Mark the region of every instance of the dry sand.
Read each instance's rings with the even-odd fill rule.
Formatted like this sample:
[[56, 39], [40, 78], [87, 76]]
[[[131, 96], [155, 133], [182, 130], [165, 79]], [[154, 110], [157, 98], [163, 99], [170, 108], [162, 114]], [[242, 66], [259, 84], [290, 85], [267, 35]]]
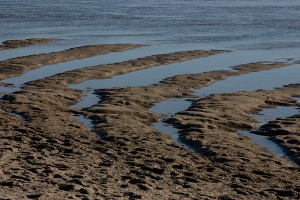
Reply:
[[[103, 98], [97, 105], [84, 109], [70, 109], [70, 105], [79, 101], [84, 92], [68, 88], [68, 84], [93, 79], [109, 78], [115, 75], [171, 63], [218, 54], [223, 51], [187, 51], [160, 55], [156, 55], [125, 62], [85, 68], [62, 73], [40, 80], [27, 83], [20, 91], [4, 96], [0, 104], [0, 128], [1, 163], [0, 192], [3, 198], [41, 199], [111, 199], [278, 199], [300, 198], [299, 168], [287, 161], [270, 154], [245, 137], [235, 134], [236, 129], [243, 127], [250, 128], [257, 126], [257, 122], [250, 118], [249, 114], [257, 111], [259, 107], [269, 105], [264, 101], [266, 97], [274, 98], [274, 102], [286, 103], [296, 105], [290, 96], [299, 95], [299, 85], [285, 87], [277, 90], [250, 92], [246, 94], [235, 94], [223, 96], [233, 96], [236, 103], [232, 104], [232, 100], [224, 100], [222, 95], [215, 99], [206, 99], [193, 102], [196, 107], [175, 116], [169, 121], [183, 130], [182, 135], [188, 143], [198, 148], [196, 153], [182, 147], [165, 134], [157, 131], [149, 126], [152, 122], [161, 120], [160, 116], [148, 110], [153, 104], [172, 97], [190, 96], [193, 89], [203, 87], [219, 80], [248, 73], [288, 66], [284, 63], [265, 64], [255, 63], [235, 67], [236, 71], [222, 70], [190, 75], [183, 75], [167, 78], [161, 82], [150, 86], [101, 89], [96, 92]], [[119, 51], [139, 47], [143, 45], [95, 45], [95, 50], [87, 51], [80, 47], [69, 56], [65, 56], [65, 52], [59, 52], [43, 55], [41, 60], [35, 60], [34, 68], [52, 63], [54, 54], [58, 59], [56, 63], [64, 61], [61, 57], [68, 57], [69, 60], [107, 53], [111, 51]], [[25, 63], [33, 63], [30, 56], [26, 58], [16, 58], [22, 69], [11, 67], [2, 78], [13, 77], [33, 68]], [[89, 130], [72, 116], [79, 114], [91, 118], [96, 127], [94, 131]], [[209, 107], [213, 103], [213, 108], [198, 112], [198, 104], [202, 102]], [[218, 107], [226, 109], [227, 115], [219, 116]], [[21, 115], [24, 119], [11, 114], [16, 113]], [[0, 66], [0, 70], [5, 69], [5, 64]], [[300, 141], [292, 143], [297, 147]], [[220, 125], [212, 121], [220, 121]]]

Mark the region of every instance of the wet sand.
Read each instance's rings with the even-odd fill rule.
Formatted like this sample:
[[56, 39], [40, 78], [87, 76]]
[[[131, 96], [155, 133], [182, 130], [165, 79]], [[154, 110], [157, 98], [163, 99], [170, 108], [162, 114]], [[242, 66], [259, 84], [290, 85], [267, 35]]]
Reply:
[[[97, 105], [82, 109], [71, 109], [70, 106], [78, 102], [83, 95], [83, 91], [68, 88], [69, 84], [82, 82], [86, 80], [109, 78], [116, 75], [167, 64], [219, 54], [224, 51], [206, 51], [198, 50], [156, 55], [129, 61], [74, 70], [62, 73], [43, 79], [26, 83], [21, 90], [4, 96], [0, 104], [1, 169], [0, 185], [3, 198], [57, 199], [58, 195], [61, 199], [106, 199], [247, 199], [251, 198], [256, 199], [288, 199], [300, 197], [300, 190], [298, 181], [300, 177], [299, 168], [292, 163], [269, 153], [255, 144], [250, 139], [235, 133], [240, 128], [252, 129], [258, 126], [258, 122], [251, 118], [249, 114], [257, 112], [260, 107], [279, 105], [298, 105], [292, 96], [299, 96], [299, 85], [288, 86], [275, 90], [266, 90], [251, 92], [217, 95], [195, 101], [191, 109], [173, 116], [169, 122], [182, 130], [181, 138], [196, 149], [196, 153], [182, 147], [165, 134], [150, 127], [152, 122], [163, 120], [160, 116], [148, 110], [156, 103], [173, 97], [192, 96], [192, 91], [228, 77], [288, 66], [286, 63], [251, 63], [235, 67], [231, 70], [223, 70], [171, 77], [165, 79], [159, 83], [148, 86], [100, 89], [95, 92], [102, 98]], [[15, 58], [21, 66], [21, 70], [13, 67], [6, 71], [2, 79], [19, 75], [24, 72], [53, 62], [53, 55], [57, 58], [56, 63], [63, 62], [65, 57], [69, 60], [84, 58], [114, 51], [120, 51], [140, 47], [144, 45], [95, 45], [91, 47], [79, 47], [66, 55], [64, 51], [44, 54], [41, 59], [34, 59], [34, 66], [30, 57]], [[76, 120], [73, 115], [82, 115], [92, 120], [95, 126], [92, 131]], [[293, 128], [287, 129], [293, 139], [291, 152], [300, 145]], [[294, 126], [299, 126], [299, 120], [295, 120]], [[18, 114], [23, 118], [10, 114]]]
[[32, 39], [16, 40], [9, 40], [5, 41], [1, 44], [0, 45], [0, 51], [3, 50], [8, 50], [12, 49], [25, 47], [33, 45], [45, 44], [54, 42], [59, 41], [59, 39], [43, 38], [30, 38]]
[[[245, 158], [244, 155], [249, 155], [242, 151], [252, 152], [256, 160], [256, 156], [262, 154], [266, 155], [266, 151], [259, 148], [253, 148], [247, 149], [245, 138], [241, 135], [236, 133], [240, 130], [253, 130], [259, 128], [260, 123], [248, 115], [257, 113], [263, 108], [275, 107], [280, 105], [289, 106], [297, 106], [297, 101], [291, 97], [300, 95], [300, 85], [290, 85], [288, 86], [274, 90], [264, 90], [248, 92], [241, 92], [220, 94], [210, 95], [209, 97], [193, 101], [191, 107], [187, 110], [177, 114], [168, 121], [181, 130], [181, 139], [190, 144], [200, 153], [209, 157], [213, 160], [219, 160], [230, 165], [234, 164], [241, 165], [244, 160], [248, 166], [249, 162], [256, 165], [258, 163], [251, 160], [250, 157]], [[272, 126], [270, 121], [269, 124], [265, 125], [261, 128], [255, 131], [256, 134], [262, 134], [262, 131]], [[297, 135], [296, 130], [291, 129], [283, 136], [293, 135]], [[290, 148], [287, 143], [285, 148]], [[299, 141], [295, 144], [299, 147]], [[236, 143], [232, 141], [235, 137]], [[266, 159], [259, 159], [264, 162]], [[280, 133], [280, 128], [276, 130]], [[295, 120], [298, 117], [294, 116]], [[277, 135], [275, 131], [273, 134]], [[227, 151], [231, 153], [224, 153]]]
[[34, 55], [27, 56], [9, 59], [4, 61], [0, 61], [0, 80], [13, 77], [18, 76], [30, 70], [36, 69], [42, 66], [51, 65], [59, 63], [73, 60], [78, 59], [82, 59], [98, 55], [102, 55], [111, 52], [123, 51], [143, 46], [145, 45], [116, 44], [108, 45], [102, 44], [104, 45], [90, 45], [73, 48], [64, 51]]

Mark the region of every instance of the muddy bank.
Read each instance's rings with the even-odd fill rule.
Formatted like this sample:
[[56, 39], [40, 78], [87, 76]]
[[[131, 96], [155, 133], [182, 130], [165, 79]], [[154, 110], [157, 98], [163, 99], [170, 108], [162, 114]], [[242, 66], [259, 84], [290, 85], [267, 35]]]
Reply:
[[[0, 175], [1, 194], [8, 198], [27, 198], [50, 199], [62, 198], [121, 199], [205, 199], [225, 198], [246, 199], [250, 196], [258, 199], [283, 198], [299, 198], [299, 186], [297, 182], [299, 178], [299, 170], [286, 161], [266, 153], [265, 157], [257, 157], [256, 165], [231, 165], [193, 153], [177, 144], [167, 135], [159, 132], [150, 127], [150, 123], [162, 119], [148, 109], [155, 103], [171, 97], [190, 96], [193, 89], [202, 87], [230, 76], [236, 76], [252, 72], [287, 66], [283, 63], [270, 64], [256, 63], [240, 66], [234, 71], [224, 70], [188, 75], [182, 75], [168, 78], [159, 83], [144, 87], [128, 87], [97, 90], [97, 94], [102, 97], [102, 101], [97, 105], [84, 109], [70, 109], [70, 105], [77, 103], [82, 95], [82, 91], [71, 89], [66, 86], [71, 83], [77, 83], [94, 78], [108, 78], [115, 75], [152, 67], [221, 53], [223, 51], [189, 51], [160, 55], [156, 55], [126, 62], [92, 67], [66, 72], [40, 80], [27, 83], [20, 91], [5, 96], [0, 103], [1, 128], [0, 133], [1, 158], [2, 158]], [[95, 132], [88, 130], [85, 125], [75, 120], [73, 115], [81, 114], [92, 119], [95, 126]], [[14, 113], [23, 117], [24, 119], [11, 114]], [[244, 159], [249, 159], [247, 154]], [[253, 149], [249, 148], [248, 153]], [[248, 140], [244, 139], [248, 145]]]
[[9, 40], [5, 41], [1, 44], [0, 45], [0, 51], [3, 50], [8, 50], [12, 49], [25, 47], [33, 45], [44, 44], [55, 42], [60, 40], [59, 39], [45, 38], [30, 38], [32, 39], [16, 40]]
[[73, 48], [64, 51], [34, 55], [27, 56], [9, 59], [4, 61], [0, 61], [0, 80], [12, 77], [18, 76], [30, 70], [38, 68], [42, 66], [51, 65], [59, 63], [73, 60], [78, 59], [82, 59], [90, 57], [109, 53], [110, 52], [118, 52], [140, 47], [145, 46], [143, 45], [119, 44], [103, 44], [99, 45], [90, 45]]

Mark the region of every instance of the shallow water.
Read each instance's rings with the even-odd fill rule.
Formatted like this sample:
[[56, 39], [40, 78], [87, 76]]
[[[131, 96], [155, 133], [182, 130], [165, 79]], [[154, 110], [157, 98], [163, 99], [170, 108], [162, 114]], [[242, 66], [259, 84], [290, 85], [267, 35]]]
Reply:
[[[262, 111], [257, 114], [250, 115], [262, 123], [260, 124], [263, 125], [270, 121], [280, 117], [289, 117], [299, 113], [299, 110], [295, 107], [287, 107], [279, 106], [275, 108], [273, 108], [263, 109]], [[250, 131], [240, 130], [239, 129], [238, 133], [248, 137], [252, 140], [258, 145], [264, 148], [269, 152], [280, 157], [284, 157], [287, 155], [286, 154], [281, 146], [270, 140], [269, 139], [268, 137], [255, 134], [251, 133]], [[160, 122], [156, 122], [152, 124], [152, 127], [159, 131], [170, 135], [176, 142], [185, 147], [193, 151], [193, 148], [191, 148], [180, 140], [179, 133], [178, 129], [177, 129], [172, 126], [168, 125], [161, 121]], [[152, 110], [157, 110], [157, 105], [156, 108], [152, 108]], [[161, 111], [166, 113], [165, 110]]]
[[[276, 120], [278, 118], [289, 117], [300, 113], [300, 112], [299, 108], [295, 107], [282, 106], [278, 106], [274, 108], [272, 108], [264, 109], [257, 114], [250, 115], [259, 121], [260, 123], [261, 121], [261, 125], [265, 124], [270, 121]], [[296, 100], [300, 101], [300, 98], [293, 98]]]
[[117, 0], [113, 2], [106, 0], [99, 1], [95, 0], [86, 1], [72, 0], [59, 1], [33, 0], [26, 1], [8, 0], [1, 0], [0, 5], [1, 9], [0, 18], [0, 25], [2, 29], [0, 36], [2, 40], [19, 38], [44, 37], [65, 38], [77, 44], [104, 43], [157, 43], [186, 44], [193, 46], [201, 44], [201, 48], [214, 48], [218, 47], [257, 49], [257, 47], [266, 49], [290, 47], [300, 48], [298, 38], [300, 11], [300, 2], [291, 0], [284, 1], [274, 0], [253, 1], [239, 0], [224, 1], [220, 0], [207, 1], [203, 0], [190, 0], [186, 1], [176, 0], [155, 0], [147, 1], [127, 0]]
[[[130, 1], [118, 0], [113, 2], [106, 0], [101, 1], [93, 0], [87, 1], [72, 0], [60, 1], [32, 0], [28, 1], [2, 0], [0, 4], [1, 8], [0, 17], [0, 41], [11, 39], [22, 39], [35, 37], [54, 38], [60, 38], [65, 40], [45, 45], [40, 45], [0, 52], [0, 61], [13, 57], [50, 52], [88, 44], [127, 43], [134, 43], [149, 44], [150, 46], [139, 50], [135, 50], [118, 54], [114, 54], [76, 61], [69, 62], [34, 70], [19, 78], [7, 80], [18, 85], [34, 79], [43, 78], [63, 71], [87, 66], [120, 61], [153, 54], [196, 49], [215, 49], [234, 50], [236, 54], [228, 54], [225, 58], [217, 60], [218, 69], [243, 63], [261, 61], [273, 61], [283, 58], [291, 58], [300, 59], [299, 52], [300, 43], [298, 38], [300, 27], [300, 2], [272, 0], [257, 1], [233, 0], [229, 2], [218, 0], [208, 1], [202, 0], [174, 1], [166, 0], [160, 1], [156, 0], [146, 1], [128, 0]], [[142, 82], [151, 78], [153, 82], [158, 81], [167, 76], [185, 73], [197, 73], [183, 65], [170, 69], [158, 68], [141, 72], [146, 78], [141, 79]], [[119, 77], [114, 81], [123, 86], [131, 84], [132, 76], [128, 75], [123, 78]], [[204, 61], [196, 62], [193, 65], [200, 65], [204, 72], [217, 68]], [[141, 77], [138, 72], [133, 78]]]
[[[300, 21], [300, 1], [289, 0], [285, 1], [273, 0], [254, 1], [238, 0], [225, 1], [219, 0], [208, 1], [204, 0], [159, 0], [140, 1], [136, 0], [117, 0], [113, 2], [106, 0], [99, 1], [95, 0], [84, 1], [74, 0], [59, 1], [33, 0], [24, 1], [14, 0], [0, 0], [0, 28], [0, 42], [10, 39], [43, 38], [59, 38], [64, 40], [55, 43], [5, 51], [0, 51], [0, 60], [21, 56], [59, 51], [73, 47], [91, 44], [131, 43], [136, 44], [149, 44], [150, 46], [140, 49], [100, 56], [53, 65], [30, 71], [19, 77], [4, 80], [19, 87], [26, 82], [43, 78], [69, 70], [94, 65], [117, 62], [155, 54], [198, 49], [210, 49], [233, 50], [233, 52], [191, 61], [162, 66], [118, 76], [109, 79], [97, 81], [87, 81], [81, 84], [70, 86], [86, 91], [86, 98], [72, 107], [85, 107], [95, 104], [99, 99], [92, 93], [92, 89], [101, 88], [148, 85], [158, 82], [167, 77], [182, 74], [202, 72], [221, 69], [227, 69], [232, 66], [250, 62], [265, 61], [284, 61], [292, 59], [300, 60], [300, 43], [299, 39]], [[216, 93], [231, 92], [242, 90], [269, 89], [291, 83], [298, 83], [300, 71], [299, 65], [237, 77], [233, 77], [197, 91], [194, 93], [200, 96]], [[167, 102], [161, 102], [159, 110], [171, 114], [187, 108], [189, 104], [185, 101], [172, 99]], [[9, 93], [17, 90], [20, 88], [11, 89], [0, 86], [0, 92]], [[78, 117], [86, 123], [90, 122]]]
[[163, 133], [167, 134], [175, 141], [182, 146], [194, 152], [195, 152], [195, 151], [183, 142], [181, 141], [179, 136], [178, 129], [174, 128], [173, 126], [169, 126], [165, 124], [161, 121], [160, 122], [156, 122], [151, 125], [151, 127], [152, 127], [157, 130]]
[[[80, 104], [80, 108], [87, 107], [95, 104], [85, 103], [83, 102], [98, 102], [98, 97], [92, 94], [94, 89], [118, 87], [131, 86], [145, 86], [157, 83], [167, 77], [183, 74], [189, 74], [200, 73], [208, 71], [227, 69], [235, 65], [246, 64], [238, 59], [233, 61], [233, 55], [236, 53], [224, 53], [224, 54], [213, 56], [206, 58], [202, 58], [189, 61], [162, 66], [152, 68], [126, 74], [113, 77], [110, 79], [90, 80], [79, 84], [71, 84], [70, 87], [76, 89], [89, 90], [83, 98], [78, 104]], [[275, 87], [280, 87], [285, 84], [294, 83], [299, 82], [300, 65], [293, 65], [291, 66], [257, 73], [253, 73], [241, 76], [233, 77], [225, 81], [226, 85], [225, 86], [223, 81], [214, 83], [213, 85], [203, 89], [194, 91], [198, 96], [221, 92], [226, 92], [244, 90], [267, 89], [271, 89]], [[220, 61], [224, 61], [224, 65], [219, 65]], [[252, 62], [244, 58], [243, 61]], [[280, 80], [273, 78], [275, 77], [280, 77]]]
[[24, 120], [26, 119], [22, 116], [18, 114], [14, 113], [10, 113], [10, 114], [15, 116], [16, 117], [17, 117], [22, 120]]
[[[263, 109], [257, 114], [251, 114], [251, 116], [259, 121], [261, 126], [269, 122], [278, 118], [290, 117], [294, 115], [299, 114], [300, 111], [298, 107], [278, 106], [274, 108], [269, 108]], [[186, 110], [191, 104], [185, 99], [170, 99], [169, 100], [159, 103], [152, 107], [150, 110], [159, 114], [168, 116], [176, 114], [178, 112]], [[266, 149], [267, 151], [280, 157], [285, 157], [286, 154], [281, 146], [274, 142], [269, 139], [269, 137], [259, 135], [251, 133], [251, 131], [239, 130], [237, 133], [248, 137], [260, 146]], [[159, 131], [170, 135], [176, 142], [185, 147], [193, 151], [193, 148], [191, 148], [185, 144], [180, 140], [180, 135], [179, 130], [172, 126], [167, 124], [162, 121], [158, 122], [152, 123], [152, 127]], [[170, 107], [164, 105], [168, 105], [171, 104], [174, 110]], [[295, 98], [296, 100], [300, 100], [299, 98]]]
[[129, 59], [134, 59], [143, 56], [147, 55], [149, 53], [145, 47], [143, 49], [139, 48], [139, 50], [135, 49], [133, 50], [129, 50], [125, 52], [113, 52], [109, 54], [102, 55], [78, 60], [74, 60], [51, 65], [44, 66], [27, 72], [20, 76], [7, 79], [2, 82], [10, 83], [14, 84], [18, 86], [27, 82], [40, 79], [54, 75], [60, 73], [67, 71], [78, 69], [86, 67], [99, 65], [104, 64], [108, 64], [112, 62], [120, 62], [125, 61]]
[[207, 96], [211, 94], [221, 93], [225, 93], [241, 91], [250, 91], [262, 89], [272, 89], [276, 87], [282, 87], [283, 85], [287, 85], [291, 83], [300, 83], [299, 75], [300, 71], [300, 64], [295, 64], [297, 65], [293, 65], [281, 68], [270, 70], [259, 72], [252, 73], [239, 76], [230, 77], [222, 81], [218, 81], [208, 86], [195, 91], [196, 96]]
[[[108, 80], [91, 80], [75, 85], [71, 85], [72, 88], [80, 89], [84, 89], [90, 87], [95, 88], [99, 87], [104, 88], [118, 87], [129, 86], [144, 86], [156, 83], [164, 79], [164, 78], [182, 74], [193, 74], [200, 73], [208, 71], [217, 70], [228, 69], [233, 66], [238, 65], [244, 64], [252, 62], [277, 61], [286, 61], [288, 57], [283, 54], [275, 55], [277, 54], [262, 55], [262, 52], [256, 52], [252, 51], [248, 52], [242, 51], [238, 51], [236, 52], [229, 52], [217, 55], [204, 58], [195, 59], [188, 61], [166, 65], [156, 67], [126, 74], [113, 77]], [[278, 56], [286, 56], [286, 58], [282, 58]], [[298, 55], [293, 55], [296, 56], [300, 59], [299, 53]]]
[[[290, 71], [286, 75], [288, 76], [277, 81], [273, 79], [274, 75], [282, 73], [282, 72], [287, 70], [283, 68], [275, 69], [257, 73], [252, 73], [236, 77], [234, 76], [221, 81], [218, 81], [206, 87], [194, 91], [195, 95], [201, 98], [212, 94], [221, 93], [228, 93], [232, 92], [257, 90], [262, 88], [267, 89], [272, 89], [275, 87], [280, 87], [293, 81], [297, 82], [299, 80], [297, 75], [300, 65], [288, 66]], [[150, 109], [151, 111], [168, 118], [177, 113], [188, 109], [192, 105], [188, 98], [172, 98], [156, 104]], [[272, 120], [282, 117], [289, 117], [300, 113], [299, 108], [295, 107], [279, 106], [275, 108], [264, 109], [257, 114], [249, 115], [261, 122], [261, 126]], [[272, 141], [267, 137], [254, 134], [249, 131], [241, 130], [237, 132], [244, 135], [255, 141], [254, 142], [268, 150], [271, 153], [283, 157], [286, 155], [280, 146]], [[175, 141], [182, 145], [183, 145], [192, 150], [192, 149], [182, 143], [179, 138], [179, 132], [176, 128], [161, 121], [151, 124], [157, 130], [164, 133], [170, 134]], [[254, 83], [261, 77], [263, 77], [260, 84]], [[294, 76], [290, 76], [294, 70], [296, 70]], [[300, 98], [293, 98], [299, 102]], [[253, 76], [259, 76], [255, 80]]]
[[[299, 111], [297, 107], [277, 106], [279, 107], [263, 109], [262, 111], [257, 114], [252, 114], [251, 116], [256, 119], [261, 123], [260, 127], [261, 126], [269, 122], [278, 118], [290, 117], [294, 115], [299, 114]], [[247, 131], [241, 130], [237, 132], [248, 137], [254, 141], [257, 144], [263, 147], [269, 151], [271, 153], [280, 156], [278, 157], [282, 157], [286, 156], [286, 155], [282, 147], [269, 139], [269, 137], [254, 134], [249, 131]]]
[[88, 129], [92, 129], [93, 127], [92, 121], [89, 119], [82, 117], [84, 116], [75, 115], [74, 118], [79, 121], [83, 123], [84, 125], [85, 123], [85, 125]]

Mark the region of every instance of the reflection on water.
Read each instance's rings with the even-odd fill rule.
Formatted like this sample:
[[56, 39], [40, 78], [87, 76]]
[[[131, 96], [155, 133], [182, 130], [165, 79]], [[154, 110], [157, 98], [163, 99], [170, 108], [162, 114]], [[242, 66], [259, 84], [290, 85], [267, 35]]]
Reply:
[[[11, 83], [18, 87], [26, 82], [47, 77], [65, 71], [93, 65], [118, 62], [126, 60], [155, 54], [197, 49], [211, 49], [234, 50], [234, 52], [191, 61], [158, 67], [98, 81], [94, 80], [71, 86], [82, 90], [104, 88], [147, 85], [156, 83], [167, 77], [181, 74], [196, 73], [221, 69], [227, 69], [231, 66], [260, 61], [277, 61], [288, 59], [299, 59], [300, 1], [290, 0], [283, 1], [275, 0], [254, 1], [238, 0], [225, 1], [221, 0], [208, 1], [204, 0], [191, 0], [187, 1], [177, 0], [155, 0], [147, 1], [127, 0], [117, 0], [113, 2], [106, 0], [91, 0], [87, 2], [78, 0], [52, 1], [41, 0], [37, 1], [2, 0], [0, 3], [1, 11], [0, 15], [1, 41], [12, 39], [21, 39], [37, 37], [65, 39], [52, 44], [41, 45], [0, 52], [0, 60], [26, 55], [59, 51], [73, 47], [91, 44], [128, 43], [151, 45], [142, 49], [105, 55], [48, 66], [28, 72], [19, 77], [6, 80], [5, 82]], [[232, 77], [196, 91], [196, 95], [201, 96], [216, 93], [233, 92], [242, 90], [271, 89], [286, 84], [299, 82], [299, 65], [237, 77]], [[157, 105], [159, 112], [167, 114], [173, 114], [178, 111], [187, 109], [190, 103], [182, 99], [172, 99]], [[91, 106], [97, 102], [98, 98], [89, 91], [80, 103], [73, 106], [73, 108]], [[12, 89], [0, 86], [0, 95], [18, 90], [19, 88]], [[76, 117], [92, 127], [89, 121], [81, 117]], [[170, 132], [174, 132], [173, 128]]]
[[10, 87], [0, 86], [0, 96], [1, 98], [4, 94], [8, 94], [19, 90], [21, 89], [16, 87], [14, 88], [15, 87]]
[[77, 115], [73, 117], [75, 118], [75, 119], [83, 123], [84, 125], [85, 123], [85, 125], [88, 129], [92, 129], [93, 127], [92, 120], [82, 117], [84, 116]]
[[[211, 49], [238, 50], [238, 54], [230, 54], [211, 65], [211, 61], [204, 61], [192, 63], [188, 66], [184, 64], [158, 70], [144, 70], [141, 81], [143, 85], [151, 84], [169, 76], [186, 73], [198, 73], [218, 69], [224, 69], [229, 66], [250, 62], [263, 61], [272, 61], [282, 58], [299, 58], [299, 52], [300, 2], [291, 0], [283, 1], [276, 0], [252, 1], [240, 0], [224, 1], [220, 0], [208, 1], [204, 0], [174, 1], [165, 0], [161, 1], [156, 0], [146, 1], [128, 0], [130, 1], [118, 0], [113, 2], [106, 0], [101, 1], [93, 0], [88, 2], [76, 0], [56, 1], [29, 1], [5, 0], [0, 2], [1, 11], [0, 16], [0, 37], [2, 41], [10, 39], [21, 39], [37, 37], [48, 38], [58, 38], [63, 40], [53, 43], [0, 52], [0, 60], [18, 56], [56, 51], [83, 45], [94, 44], [129, 43], [149, 44], [150, 46], [139, 50], [135, 50], [124, 53], [111, 54], [100, 57], [65, 63], [47, 67], [27, 73], [23, 77], [7, 80], [18, 86], [28, 81], [42, 78], [68, 70], [106, 63], [110, 63], [160, 53], [198, 49]], [[120, 76], [113, 81], [120, 85], [131, 85], [130, 80], [141, 77], [138, 72], [127, 76]], [[103, 85], [99, 83], [86, 82], [88, 86], [82, 85], [84, 89], [94, 84], [96, 88], [109, 87], [116, 84]], [[148, 80], [154, 80], [151, 82], [143, 82]]]
[[[290, 76], [274, 81], [277, 83], [274, 85], [273, 75], [277, 73], [281, 73], [281, 69], [270, 70], [270, 71], [255, 73], [256, 75], [262, 73], [265, 78], [263, 82], [259, 84], [252, 83], [253, 79], [253, 75], [249, 74], [237, 77], [230, 77], [229, 78], [215, 83], [206, 87], [196, 90], [195, 94], [199, 97], [216, 93], [237, 92], [243, 90], [259, 89], [261, 88], [272, 89], [276, 86], [281, 86], [285, 84], [287, 80], [291, 81], [298, 81], [298, 74], [292, 78], [289, 80]], [[191, 105], [187, 98], [174, 98], [155, 104], [150, 110], [158, 114], [172, 117], [171, 116], [181, 111], [187, 110]], [[260, 121], [261, 125], [265, 124], [269, 121], [274, 120], [281, 117], [289, 117], [294, 115], [299, 114], [299, 109], [296, 107], [279, 106], [275, 108], [262, 109], [261, 113], [250, 115]], [[267, 137], [254, 134], [249, 131], [241, 130], [237, 132], [244, 135], [252, 139], [256, 143], [261, 146], [265, 148], [271, 153], [283, 157], [286, 155], [280, 146], [272, 141]], [[179, 133], [177, 129], [163, 122], [156, 122], [151, 125], [157, 130], [164, 133], [170, 134], [174, 140], [180, 144], [182, 144], [179, 138]], [[299, 69], [294, 66], [293, 70], [299, 71]], [[300, 101], [300, 98], [294, 98], [298, 101]], [[236, 80], [238, 77], [239, 81]]]
[[[297, 107], [295, 107], [277, 106], [279, 107], [273, 108], [263, 109], [260, 113], [251, 115], [253, 117], [260, 121], [261, 125], [263, 125], [269, 121], [274, 120], [277, 118], [282, 117], [289, 117], [300, 113]], [[271, 153], [279, 156], [280, 157], [285, 157], [286, 155], [282, 148], [277, 144], [269, 139], [268, 137], [254, 134], [249, 131], [241, 130], [239, 130], [238, 133], [248, 137], [254, 141], [257, 144], [262, 147], [266, 149]], [[159, 131], [170, 135], [176, 142], [185, 147], [193, 151], [194, 150], [182, 142], [179, 138], [179, 133], [178, 129], [177, 129], [172, 126], [168, 125], [161, 121], [162, 122], [156, 122], [152, 124], [152, 127]], [[164, 109], [161, 105], [157, 104], [155, 106], [151, 108], [152, 112], [154, 110], [159, 110], [161, 114], [162, 113], [168, 113], [169, 111], [168, 109]], [[184, 106], [179, 108], [184, 109]], [[165, 102], [161, 104], [166, 104], [166, 102]], [[180, 106], [180, 103], [177, 105]]]
[[[256, 119], [261, 123], [260, 127], [261, 126], [269, 122], [278, 118], [290, 117], [294, 115], [299, 114], [299, 110], [295, 107], [281, 106], [276, 106], [278, 107], [264, 109], [260, 112], [257, 114], [252, 114], [251, 116]], [[241, 130], [237, 132], [248, 137], [254, 141], [257, 144], [263, 147], [269, 151], [270, 153], [275, 154], [281, 157], [287, 156], [286, 155], [283, 149], [277, 144], [269, 139], [269, 137], [259, 135], [251, 133], [250, 131], [245, 131]]]
[[[72, 88], [84, 90], [87, 88], [96, 88], [94, 89], [130, 86], [145, 86], [153, 84], [159, 82], [165, 78], [182, 74], [193, 74], [216, 70], [228, 69], [233, 66], [253, 62], [269, 60], [273, 60], [283, 55], [278, 55], [274, 52], [267, 56], [261, 52], [251, 52], [239, 51], [237, 52], [225, 53], [217, 55], [204, 58], [195, 59], [188, 61], [166, 65], [143, 70], [113, 77], [111, 79], [91, 80], [78, 84], [73, 84], [69, 86]], [[290, 78], [289, 73], [298, 83], [299, 79], [297, 75], [296, 77], [300, 65], [294, 65], [295, 67], [291, 67], [284, 69], [282, 69], [276, 73], [268, 75], [269, 71], [264, 72], [267, 76], [278, 77], [287, 83], [294, 83]], [[255, 81], [258, 73], [252, 75]], [[256, 82], [257, 87], [259, 87], [257, 80]]]
[[[300, 110], [297, 109], [297, 107], [279, 106], [275, 107], [277, 108], [272, 108], [264, 109], [257, 114], [250, 115], [259, 121], [260, 123], [261, 121], [261, 125], [265, 124], [270, 121], [276, 120], [278, 118], [289, 117], [294, 115], [299, 114]], [[298, 98], [294, 98], [295, 100], [300, 99]]]
[[133, 59], [146, 55], [149, 51], [148, 52], [146, 48], [142, 50], [141, 49], [137, 50], [138, 49], [129, 50], [125, 52], [113, 52], [108, 54], [97, 56], [92, 57], [78, 60], [74, 60], [56, 64], [52, 65], [44, 66], [27, 72], [20, 76], [11, 78], [2, 81], [4, 82], [14, 84], [18, 86], [27, 82], [40, 79], [51, 76], [56, 74], [65, 72], [66, 71], [78, 69], [86, 67], [99, 65], [104, 64], [108, 64], [114, 62], [120, 62], [125, 61], [128, 59]]
[[286, 155], [283, 150], [279, 145], [274, 142], [268, 139], [268, 137], [254, 134], [248, 131], [239, 130], [238, 133], [248, 137], [258, 145], [266, 149], [267, 151], [280, 157], [284, 157]]
[[211, 94], [222, 93], [227, 93], [241, 91], [250, 91], [262, 89], [272, 89], [276, 87], [282, 87], [283, 85], [287, 85], [293, 83], [300, 83], [299, 75], [300, 71], [300, 64], [295, 64], [297, 65], [293, 65], [281, 68], [270, 70], [252, 73], [239, 76], [230, 77], [222, 81], [218, 81], [208, 86], [195, 91], [196, 96], [207, 96]]
[[151, 106], [150, 111], [160, 114], [171, 116], [179, 112], [187, 109], [191, 106], [191, 102], [187, 101], [189, 99], [185, 98], [172, 98], [167, 100], [156, 104], [152, 107]]
[[23, 116], [16, 113], [10, 113], [10, 114], [15, 116], [22, 120], [26, 120], [25, 119]]
[[93, 90], [87, 90], [89, 91], [85, 91], [85, 93], [83, 97], [82, 97], [80, 101], [75, 104], [70, 107], [74, 109], [77, 108], [84, 108], [89, 107], [95, 105], [101, 100], [99, 98], [96, 94], [95, 95]]
[[300, 2], [292, 0], [283, 1], [275, 0], [254, 1], [238, 0], [225, 1], [219, 0], [210, 1], [202, 0], [191, 0], [187, 1], [177, 0], [155, 0], [147, 1], [127, 0], [117, 0], [113, 3], [108, 0], [91, 0], [87, 3], [79, 0], [51, 1], [28, 1], [6, 0], [0, 2], [1, 11], [0, 15], [1, 39], [29, 38], [33, 36], [66, 38], [79, 44], [95, 42], [106, 43], [141, 43], [173, 43], [206, 48], [227, 47], [232, 48], [255, 49], [268, 47], [273, 48], [299, 48], [299, 42], [298, 38], [300, 26], [299, 20], [300, 16]]

